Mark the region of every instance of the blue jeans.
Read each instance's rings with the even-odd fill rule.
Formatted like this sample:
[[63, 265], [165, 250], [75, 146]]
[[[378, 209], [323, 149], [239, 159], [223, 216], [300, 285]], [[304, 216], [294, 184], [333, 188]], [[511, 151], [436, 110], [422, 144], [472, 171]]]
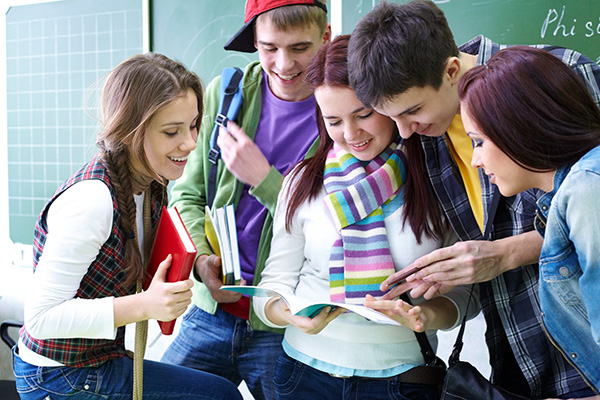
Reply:
[[[132, 396], [133, 374], [133, 360], [127, 357], [110, 360], [97, 367], [39, 367], [23, 362], [14, 347], [13, 352], [13, 369], [16, 379], [16, 387], [22, 400], [54, 400], [61, 399], [96, 400], [104, 399], [117, 400], [130, 400]], [[144, 360], [143, 399], [198, 399], [207, 400], [220, 399], [224, 400], [235, 399], [242, 400], [242, 396], [235, 385], [221, 377], [192, 369]]]
[[291, 358], [283, 351], [277, 360], [274, 382], [278, 400], [353, 400], [358, 399], [381, 400], [402, 400], [406, 399], [423, 400], [434, 400], [438, 398], [436, 387], [425, 385], [399, 382], [398, 376], [385, 379], [378, 379], [357, 377], [343, 378], [334, 377]]
[[238, 385], [244, 380], [253, 396], [256, 400], [275, 399], [273, 380], [276, 359], [282, 350], [283, 335], [265, 331], [254, 331], [245, 319], [237, 317], [218, 308], [214, 316], [195, 306], [192, 306], [188, 313], [184, 315], [179, 333], [165, 352], [161, 361], [166, 363], [180, 365], [212, 373], [223, 377]]

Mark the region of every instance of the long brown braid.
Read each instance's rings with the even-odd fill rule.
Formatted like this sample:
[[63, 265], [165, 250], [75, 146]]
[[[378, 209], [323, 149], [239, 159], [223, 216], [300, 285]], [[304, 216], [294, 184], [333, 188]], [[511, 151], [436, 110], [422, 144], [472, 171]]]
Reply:
[[[121, 225], [124, 232], [133, 232], [133, 228], [136, 221], [136, 207], [133, 195], [130, 174], [127, 166], [128, 160], [127, 153], [123, 152], [117, 153], [104, 151], [102, 155], [103, 161], [107, 169], [112, 185], [114, 189], [121, 218]], [[143, 277], [144, 268], [140, 251], [133, 237], [126, 238], [124, 243], [125, 249], [124, 267], [125, 273], [125, 283], [127, 286], [135, 284], [135, 282]]]
[[[125, 152], [118, 154], [110, 152], [102, 152], [102, 160], [108, 172], [112, 185], [114, 189], [121, 218], [121, 225], [124, 232], [129, 233], [134, 232], [134, 224], [136, 224], [136, 206], [132, 190], [131, 178], [127, 164], [129, 162]], [[145, 268], [143, 264], [143, 259], [135, 240], [133, 236], [128, 236], [125, 241], [125, 257], [124, 261], [126, 278], [124, 282], [127, 286], [135, 284], [137, 280], [145, 278]], [[162, 184], [157, 181], [153, 181], [150, 188], [151, 198], [157, 201], [157, 206], [161, 208], [167, 205], [168, 201], [167, 188], [168, 180]], [[148, 248], [152, 243], [155, 235], [155, 228], [144, 235], [144, 248]]]
[[[156, 173], [149, 164], [143, 147], [146, 128], [155, 114], [175, 99], [191, 89], [197, 97], [199, 117], [197, 124], [201, 122], [203, 107], [203, 87], [197, 75], [185, 68], [182, 64], [156, 53], [148, 53], [134, 56], [120, 63], [109, 75], [104, 86], [101, 99], [103, 127], [97, 138], [97, 145], [114, 189], [121, 218], [122, 230], [126, 232], [124, 268], [125, 272], [125, 284], [131, 285], [143, 278], [145, 270], [139, 248], [132, 236], [136, 222], [136, 210], [130, 168], [130, 157], [135, 157], [151, 175], [153, 179], [150, 190], [152, 199], [158, 202], [159, 207], [167, 205], [168, 199], [167, 189], [168, 181]], [[155, 231], [144, 233], [144, 249], [148, 249], [152, 243]]]

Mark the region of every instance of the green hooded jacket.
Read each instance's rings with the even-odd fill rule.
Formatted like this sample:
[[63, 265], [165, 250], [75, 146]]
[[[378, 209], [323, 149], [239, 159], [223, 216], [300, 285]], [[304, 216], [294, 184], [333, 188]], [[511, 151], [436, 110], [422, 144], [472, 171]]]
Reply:
[[[198, 256], [205, 254], [214, 254], [206, 238], [204, 227], [208, 176], [211, 164], [207, 157], [210, 147], [210, 139], [219, 105], [221, 75], [210, 83], [205, 92], [204, 103], [204, 112], [196, 148], [190, 156], [182, 176], [172, 188], [170, 206], [176, 206], [198, 251]], [[269, 210], [264, 223], [259, 244], [254, 275], [253, 286], [258, 284], [270, 250], [273, 217], [283, 177], [273, 166], [266, 177], [248, 192]], [[254, 138], [261, 113], [262, 100], [261, 95], [262, 69], [259, 62], [252, 62], [245, 67], [242, 90], [243, 94], [243, 103], [237, 119], [238, 123], [250, 139]], [[217, 173], [215, 195], [213, 207], [220, 207], [230, 203], [237, 206], [244, 186], [228, 170], [223, 162], [219, 160]], [[203, 310], [212, 314], [216, 313], [217, 305], [206, 286], [193, 276], [195, 284], [193, 290], [193, 303]], [[283, 330], [269, 327], [260, 321], [251, 307], [250, 312], [250, 322], [253, 329], [283, 333]], [[305, 157], [314, 155], [319, 141], [317, 137]]]

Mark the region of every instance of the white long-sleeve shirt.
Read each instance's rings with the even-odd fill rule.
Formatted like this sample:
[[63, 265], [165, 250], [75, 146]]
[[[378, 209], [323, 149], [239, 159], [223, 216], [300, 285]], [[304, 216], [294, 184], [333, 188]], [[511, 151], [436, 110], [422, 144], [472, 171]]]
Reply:
[[[338, 374], [380, 377], [395, 375], [424, 362], [413, 331], [408, 328], [373, 323], [353, 313], [346, 313], [335, 319], [317, 335], [309, 335], [294, 326], [286, 326], [284, 338], [284, 348], [290, 356], [325, 372]], [[270, 256], [266, 264], [259, 286], [316, 300], [329, 301], [329, 267], [328, 263], [332, 245], [338, 235], [328, 211], [323, 203], [324, 189], [316, 198], [301, 205], [295, 214], [290, 234], [285, 229], [285, 214], [287, 207], [285, 181], [274, 218], [273, 237]], [[385, 221], [390, 249], [396, 270], [406, 267], [417, 258], [438, 248], [453, 244], [457, 240], [452, 232], [447, 232], [440, 241], [424, 237], [419, 245], [409, 225], [402, 226], [403, 205], [392, 212], [386, 210]], [[459, 312], [457, 323], [461, 321], [468, 299], [469, 287], [460, 287], [444, 296], [454, 302]], [[253, 303], [254, 308], [260, 319], [268, 325], [275, 326], [265, 315], [265, 306], [268, 299], [255, 297]], [[437, 342], [435, 331], [426, 331], [432, 346], [436, 350]], [[477, 307], [469, 307], [469, 314], [474, 315], [479, 311]], [[417, 299], [415, 304], [423, 300]]]
[[[115, 339], [117, 330], [114, 325], [113, 297], [90, 299], [75, 298], [80, 282], [111, 233], [113, 218], [113, 203], [108, 187], [101, 180], [85, 180], [77, 183], [66, 190], [53, 202], [48, 211], [46, 221], [48, 232], [44, 248], [32, 280], [32, 285], [25, 301], [24, 320], [28, 333], [37, 339], [70, 338]], [[19, 354], [23, 360], [31, 364], [41, 366], [51, 366], [62, 365], [53, 360], [40, 356], [19, 342]], [[143, 243], [143, 194], [135, 197], [137, 209], [137, 227], [141, 237], [138, 243]]]

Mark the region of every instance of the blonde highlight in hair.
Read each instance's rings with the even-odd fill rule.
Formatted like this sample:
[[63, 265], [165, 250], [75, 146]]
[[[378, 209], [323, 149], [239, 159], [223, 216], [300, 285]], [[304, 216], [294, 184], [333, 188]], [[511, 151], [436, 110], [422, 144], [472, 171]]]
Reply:
[[[147, 126], [157, 113], [175, 99], [185, 95], [191, 88], [197, 99], [199, 117], [197, 125], [201, 119], [203, 108], [203, 87], [197, 75], [190, 71], [182, 64], [156, 53], [147, 53], [130, 57], [117, 66], [108, 76], [104, 85], [101, 98], [101, 114], [103, 127], [97, 137], [96, 143], [101, 152], [101, 156], [106, 167], [115, 191], [124, 232], [132, 232], [136, 223], [136, 209], [133, 193], [129, 166], [133, 157], [138, 160], [154, 179], [151, 186], [151, 196], [162, 205], [167, 205], [166, 180], [158, 175], [150, 165], [144, 151], [144, 142]], [[142, 262], [142, 258], [135, 240], [125, 239], [125, 260], [126, 284], [132, 284], [143, 278], [145, 269]], [[155, 236], [153, 232], [145, 236], [147, 246]]]

